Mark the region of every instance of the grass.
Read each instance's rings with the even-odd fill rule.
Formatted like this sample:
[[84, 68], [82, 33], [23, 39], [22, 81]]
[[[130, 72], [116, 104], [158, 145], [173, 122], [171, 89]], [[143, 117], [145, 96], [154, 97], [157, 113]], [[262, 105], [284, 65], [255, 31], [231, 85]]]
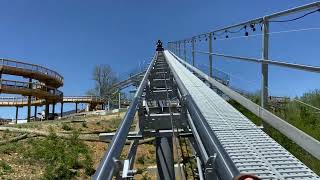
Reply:
[[0, 174], [10, 172], [12, 171], [12, 168], [9, 164], [2, 160], [0, 160]]
[[62, 129], [66, 131], [71, 131], [72, 129], [73, 128], [66, 123], [62, 123]]
[[79, 140], [77, 132], [73, 132], [72, 138], [67, 140], [59, 138], [52, 131], [47, 138], [40, 140], [30, 140], [30, 149], [24, 153], [23, 152], [24, 157], [32, 161], [39, 161], [46, 165], [44, 174], [43, 179], [71, 179], [77, 174], [77, 170], [84, 169], [86, 175], [92, 175], [94, 171], [92, 167], [92, 162], [88, 148], [83, 142]]
[[[3, 146], [0, 146], [0, 154], [9, 154], [18, 153], [22, 158], [23, 163], [27, 163], [31, 166], [36, 164], [38, 165], [40, 164], [43, 168], [44, 172], [41, 179], [53, 180], [64, 179], [73, 179], [78, 176], [81, 177], [90, 177], [94, 172], [93, 165], [91, 157], [91, 153], [87, 145], [83, 141], [79, 140], [78, 136], [78, 132], [74, 131], [70, 139], [63, 139], [58, 137], [55, 133], [51, 132], [49, 136], [44, 138], [36, 138], [27, 140], [23, 144], [20, 142], [7, 144]], [[11, 167], [3, 161], [0, 161], [0, 168], [4, 169], [0, 172], [11, 172]]]

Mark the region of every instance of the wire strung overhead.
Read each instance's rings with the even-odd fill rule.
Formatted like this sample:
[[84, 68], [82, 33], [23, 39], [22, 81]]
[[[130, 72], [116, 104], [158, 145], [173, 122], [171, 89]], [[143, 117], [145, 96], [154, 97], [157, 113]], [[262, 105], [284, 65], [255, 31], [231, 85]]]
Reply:
[[[248, 24], [241, 26], [236, 30], [233, 29], [236, 27], [227, 28], [227, 29], [210, 32], [198, 35], [188, 39], [177, 41], [179, 43], [190, 43], [195, 42], [193, 43], [204, 41], [208, 41], [209, 34], [210, 35], [211, 35], [213, 39], [213, 40], [217, 40], [218, 37], [222, 37], [223, 36], [227, 39], [230, 37], [229, 34], [234, 34], [239, 33], [243, 31], [245, 36], [249, 36], [248, 28], [250, 28], [252, 32], [255, 32], [256, 30], [256, 25], [260, 25], [260, 29], [262, 32], [264, 20], [262, 19], [260, 20], [255, 22], [253, 21], [248, 23]], [[303, 18], [307, 16], [315, 13], [320, 12], [320, 8], [317, 9], [309, 12], [308, 12], [298, 17], [292, 19], [282, 20], [268, 20], [268, 22], [272, 22], [278, 23], [295, 21]]]

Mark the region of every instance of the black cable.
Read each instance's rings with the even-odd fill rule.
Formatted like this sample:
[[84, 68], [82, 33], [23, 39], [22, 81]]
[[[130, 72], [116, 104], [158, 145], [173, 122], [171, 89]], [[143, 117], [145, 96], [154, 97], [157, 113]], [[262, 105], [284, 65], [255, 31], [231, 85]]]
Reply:
[[292, 19], [284, 20], [272, 20], [268, 22], [288, 22], [297, 20], [309, 15], [317, 12], [320, 12], [320, 9], [318, 9], [307, 13], [303, 15]]
[[238, 29], [239, 30], [233, 31], [227, 30], [227, 32], [232, 33], [237, 33], [246, 28], [245, 27], [245, 26], [242, 27]]

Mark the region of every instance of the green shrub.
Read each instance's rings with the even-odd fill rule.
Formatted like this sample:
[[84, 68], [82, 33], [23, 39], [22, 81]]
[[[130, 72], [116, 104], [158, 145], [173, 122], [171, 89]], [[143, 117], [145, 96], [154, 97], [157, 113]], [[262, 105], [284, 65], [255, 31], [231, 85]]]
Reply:
[[71, 127], [67, 124], [66, 123], [62, 123], [62, 129], [66, 131], [71, 131], [72, 129], [72, 127]]
[[0, 160], [0, 166], [4, 172], [11, 172], [12, 168], [9, 164], [2, 160]]
[[57, 179], [72, 179], [76, 174], [78, 169], [85, 169], [86, 174], [90, 176], [94, 173], [94, 169], [92, 167], [92, 160], [87, 145], [82, 142], [78, 137], [78, 133], [74, 131], [71, 139], [62, 139], [55, 135], [52, 131], [49, 136], [44, 139], [30, 140], [30, 149], [24, 153], [24, 156], [29, 159], [34, 161], [34, 160], [42, 162], [46, 165], [44, 174], [43, 179], [48, 179], [52, 180]]

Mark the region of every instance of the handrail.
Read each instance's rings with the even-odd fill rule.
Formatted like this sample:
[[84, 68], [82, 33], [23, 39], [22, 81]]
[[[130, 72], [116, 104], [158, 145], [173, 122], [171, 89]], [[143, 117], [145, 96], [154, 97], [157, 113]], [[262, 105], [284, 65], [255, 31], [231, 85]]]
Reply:
[[119, 127], [116, 132], [112, 139], [112, 141], [108, 147], [108, 149], [104, 156], [95, 173], [92, 178], [95, 180], [99, 180], [112, 179], [113, 176], [116, 168], [116, 162], [122, 151], [124, 145], [132, 123], [136, 112], [137, 111], [137, 107], [140, 102], [143, 91], [147, 84], [149, 75], [150, 73], [157, 56], [158, 52], [156, 52], [140, 84], [138, 89], [137, 90], [133, 100], [128, 110], [120, 124]]
[[54, 71], [42, 66], [34, 64], [22, 62], [14, 60], [6, 59], [1, 59], [1, 61], [0, 61], [3, 66], [13, 67], [22, 69], [27, 70], [29, 70], [39, 72], [43, 74], [49, 75], [53, 77], [62, 82], [63, 82], [63, 78], [60, 74], [55, 71]]
[[185, 65], [199, 76], [204, 79], [212, 85], [216, 87], [231, 98], [239, 103], [271, 126], [276, 129], [309, 153], [319, 160], [320, 160], [320, 142], [315, 139], [309, 135], [290, 124], [284, 120], [278, 117], [267, 110], [258, 105], [254, 103], [250, 100], [226, 86], [220, 83], [207, 75], [201, 71], [178, 57], [171, 52], [170, 52], [179, 62]]
[[300, 70], [311, 72], [320, 73], [320, 68], [319, 66], [315, 66], [300, 64], [290, 63], [282, 61], [273, 60], [256, 58], [247, 57], [239, 56], [228, 55], [217, 53], [212, 53], [201, 51], [194, 51], [194, 52], [203, 54], [207, 54], [216, 56], [228, 58], [245, 61], [258, 63], [262, 64], [262, 63], [274, 65], [284, 67]]
[[320, 8], [320, 1], [316, 1], [318, 2], [315, 2], [297, 7], [289, 9], [279, 12], [264, 16], [265, 17], [260, 17], [250, 20], [239, 23], [232, 25], [224, 27], [214, 30], [210, 32], [203, 33], [192, 37], [181, 40], [169, 42], [170, 43], [187, 41], [192, 40], [197, 37], [206, 36], [210, 34], [221, 32], [230, 29], [247, 25], [253, 24], [260, 23], [264, 22], [264, 20], [268, 20], [285, 16], [303, 11], [319, 8]]
[[[28, 82], [23, 82], [19, 81], [11, 80], [0, 79], [0, 82], [1, 86], [7, 86], [12, 88], [12, 87], [20, 89], [22, 88], [26, 89], [30, 89], [35, 90], [33, 89], [38, 89], [42, 90], [43, 88], [43, 91], [53, 95], [60, 96], [63, 94], [62, 92], [55, 88], [41, 84], [42, 83]], [[31, 83], [31, 88], [29, 88], [29, 87]]]

